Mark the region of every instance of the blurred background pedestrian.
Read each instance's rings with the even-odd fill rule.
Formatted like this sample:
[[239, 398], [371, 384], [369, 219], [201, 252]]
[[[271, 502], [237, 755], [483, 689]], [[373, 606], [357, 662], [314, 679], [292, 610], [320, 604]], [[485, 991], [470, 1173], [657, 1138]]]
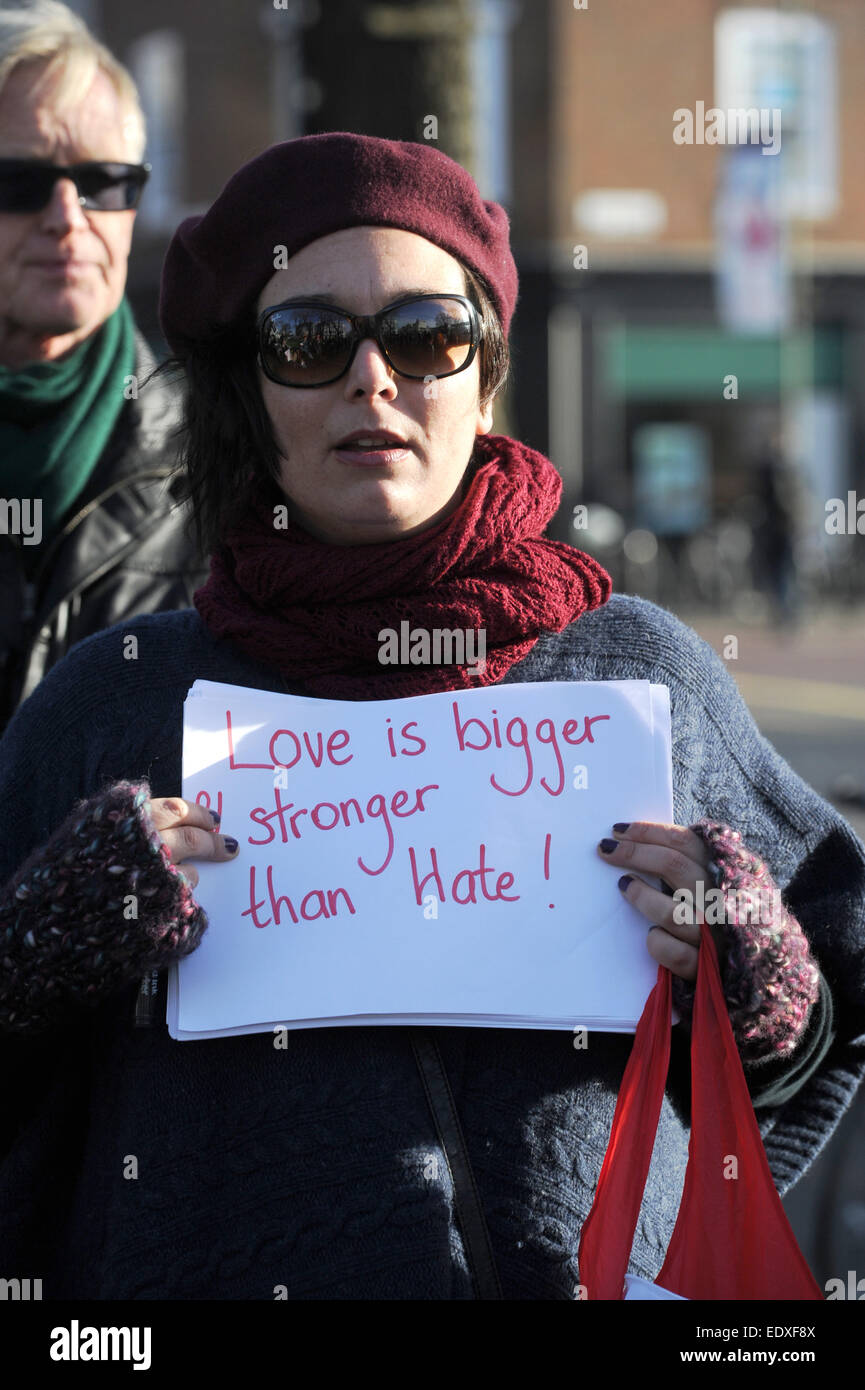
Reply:
[[144, 121], [130, 75], [62, 4], [40, 3], [26, 8], [0, 8], [0, 488], [3, 516], [0, 552], [0, 729], [45, 673], [73, 643], [128, 615], [189, 605], [200, 578], [193, 548], [168, 484], [173, 467], [171, 433], [178, 420], [177, 388], [162, 382], [145, 385], [154, 362], [124, 293], [136, 207], [147, 180]]

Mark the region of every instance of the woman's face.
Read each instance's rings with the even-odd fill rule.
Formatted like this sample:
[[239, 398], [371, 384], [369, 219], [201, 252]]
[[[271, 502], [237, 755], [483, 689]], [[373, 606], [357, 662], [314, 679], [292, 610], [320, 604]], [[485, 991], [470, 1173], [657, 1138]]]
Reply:
[[[351, 366], [340, 380], [318, 388], [287, 388], [270, 381], [258, 367], [259, 385], [279, 453], [281, 488], [290, 502], [293, 518], [314, 536], [338, 544], [370, 543], [400, 538], [424, 529], [457, 507], [461, 498], [461, 484], [477, 435], [491, 431], [493, 407], [479, 408], [479, 355], [466, 370], [429, 384], [399, 376], [389, 366], [373, 339], [359, 342]], [[294, 297], [332, 295], [335, 305], [353, 314], [373, 314], [407, 292], [465, 293], [464, 277], [456, 259], [419, 235], [398, 229], [366, 226], [344, 229], [316, 240], [291, 257], [286, 268], [275, 272], [258, 298], [258, 312]], [[406, 441], [409, 451], [394, 463], [371, 463], [360, 453], [355, 461], [337, 455], [336, 445], [358, 429], [370, 433], [388, 429]]]

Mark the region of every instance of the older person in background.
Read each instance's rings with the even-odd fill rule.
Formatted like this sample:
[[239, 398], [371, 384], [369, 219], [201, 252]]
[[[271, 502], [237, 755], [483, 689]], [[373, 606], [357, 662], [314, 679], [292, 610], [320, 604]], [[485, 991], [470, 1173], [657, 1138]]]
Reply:
[[0, 7], [0, 729], [45, 673], [74, 642], [134, 614], [188, 606], [202, 577], [169, 481], [174, 470], [170, 436], [179, 416], [176, 388], [145, 381], [155, 366], [124, 294], [135, 212], [146, 181], [144, 120], [130, 75], [64, 5], [45, 0], [25, 8]]

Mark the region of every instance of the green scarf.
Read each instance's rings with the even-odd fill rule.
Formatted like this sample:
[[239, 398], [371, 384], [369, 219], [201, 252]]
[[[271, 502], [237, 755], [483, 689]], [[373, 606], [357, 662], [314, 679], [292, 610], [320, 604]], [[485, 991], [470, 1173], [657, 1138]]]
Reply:
[[95, 470], [125, 402], [125, 379], [134, 373], [136, 354], [134, 319], [126, 298], [100, 329], [60, 360], [35, 364], [16, 370], [0, 367], [0, 494], [5, 497], [42, 499], [43, 541], [51, 538]]

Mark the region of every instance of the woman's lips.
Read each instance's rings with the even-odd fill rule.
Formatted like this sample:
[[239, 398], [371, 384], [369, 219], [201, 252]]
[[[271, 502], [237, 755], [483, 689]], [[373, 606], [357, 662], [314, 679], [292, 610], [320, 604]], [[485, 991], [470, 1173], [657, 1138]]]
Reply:
[[335, 448], [334, 452], [337, 458], [346, 463], [368, 467], [398, 464], [407, 458], [412, 450], [407, 446], [390, 445], [385, 447], [373, 449], [363, 449], [347, 445]]

